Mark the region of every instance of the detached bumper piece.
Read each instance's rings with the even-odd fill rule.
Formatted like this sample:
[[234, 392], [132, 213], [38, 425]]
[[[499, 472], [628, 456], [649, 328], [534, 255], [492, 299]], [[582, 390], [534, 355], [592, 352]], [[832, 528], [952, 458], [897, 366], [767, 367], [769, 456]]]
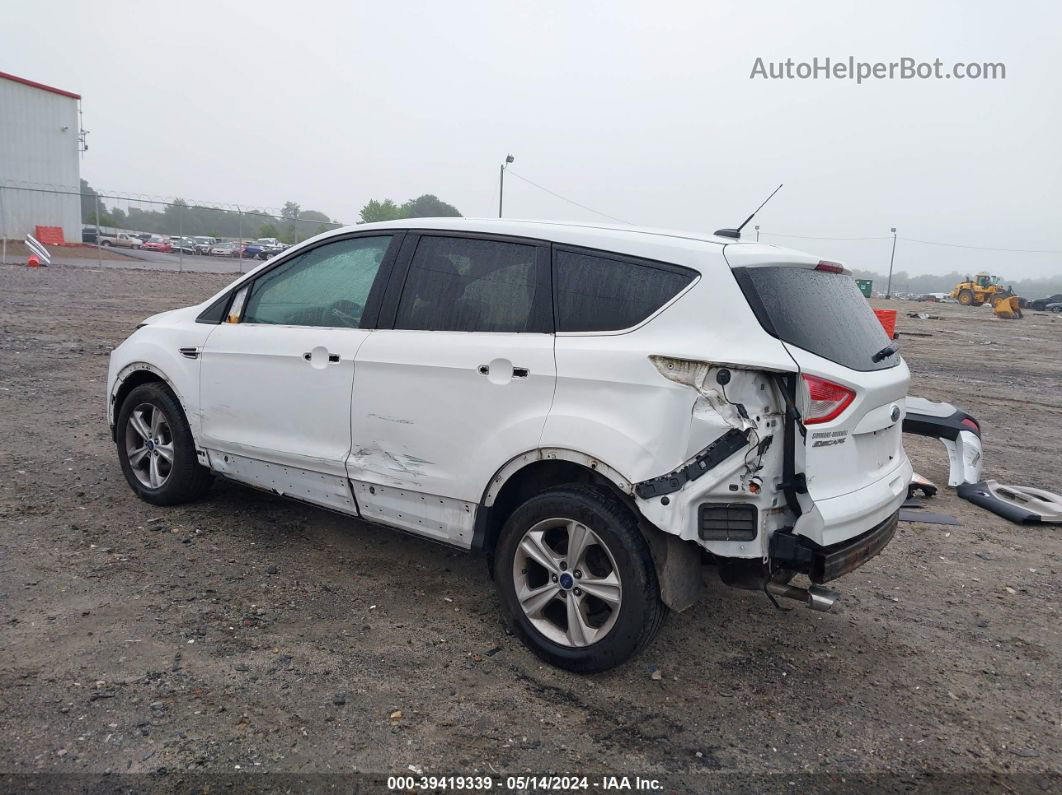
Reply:
[[964, 483], [976, 483], [981, 479], [982, 451], [980, 425], [975, 418], [950, 404], [930, 401], [919, 397], [907, 397], [907, 414], [903, 421], [903, 432], [913, 434], [939, 438], [948, 452], [950, 465], [949, 486], [955, 487]]
[[770, 555], [773, 567], [804, 573], [815, 583], [826, 583], [858, 568], [881, 552], [888, 544], [895, 534], [898, 518], [898, 511], [878, 525], [861, 535], [827, 547], [819, 546], [807, 538], [784, 531], [775, 532], [770, 541]]
[[1062, 496], [1037, 488], [1002, 485], [993, 480], [987, 480], [976, 484], [963, 484], [958, 487], [957, 492], [960, 497], [1018, 524], [1062, 524]]

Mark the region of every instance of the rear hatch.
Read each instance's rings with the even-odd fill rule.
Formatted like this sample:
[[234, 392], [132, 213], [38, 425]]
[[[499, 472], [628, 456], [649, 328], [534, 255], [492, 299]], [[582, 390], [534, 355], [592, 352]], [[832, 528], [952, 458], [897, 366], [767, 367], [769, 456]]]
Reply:
[[850, 494], [885, 477], [903, 464], [902, 417], [910, 375], [898, 352], [886, 353], [893, 345], [851, 276], [838, 265], [800, 257], [800, 261], [742, 265], [733, 271], [763, 328], [782, 341], [801, 373], [796, 404], [806, 424], [804, 470], [810, 496], [817, 501]]

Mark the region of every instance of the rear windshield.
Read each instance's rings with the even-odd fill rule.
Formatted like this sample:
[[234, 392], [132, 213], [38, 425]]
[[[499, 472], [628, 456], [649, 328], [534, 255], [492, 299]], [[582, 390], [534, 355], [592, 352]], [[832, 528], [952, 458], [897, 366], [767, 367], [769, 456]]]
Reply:
[[873, 356], [891, 343], [853, 278], [847, 275], [796, 267], [772, 267], [734, 268], [735, 275], [760, 322], [769, 333], [787, 343], [857, 371], [881, 370], [896, 366], [901, 359], [898, 353], [874, 363]]

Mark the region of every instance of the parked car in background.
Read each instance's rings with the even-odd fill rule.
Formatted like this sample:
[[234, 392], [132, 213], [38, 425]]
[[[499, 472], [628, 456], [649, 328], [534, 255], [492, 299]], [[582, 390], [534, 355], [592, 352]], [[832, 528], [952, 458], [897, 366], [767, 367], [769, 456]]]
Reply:
[[149, 233], [134, 233], [133, 236], [139, 239], [143, 242], [149, 241], [153, 236]]
[[256, 242], [245, 244], [242, 250], [242, 255], [244, 258], [255, 259], [264, 259], [268, 258], [268, 254], [266, 248]]
[[[591, 673], [619, 664], [650, 642], [669, 611], [689, 608], [703, 591], [703, 563], [710, 560], [726, 583], [828, 610], [838, 595], [820, 585], [852, 572], [887, 547], [913, 474], [901, 434], [910, 371], [845, 268], [798, 251], [711, 235], [540, 222], [421, 218], [344, 229], [299, 244], [197, 305], [149, 316], [110, 356], [106, 410], [121, 469], [135, 494], [154, 505], [175, 505], [203, 495], [216, 475], [485, 555], [509, 623], [539, 656], [565, 669]], [[750, 599], [726, 601], [727, 617], [742, 623]], [[681, 647], [688, 620], [667, 645]], [[887, 566], [874, 569], [875, 582], [889, 576]]]
[[1045, 306], [1045, 310], [1048, 311], [1058, 313], [1062, 313], [1062, 301], [1049, 303]]
[[97, 230], [94, 228], [83, 228], [82, 233], [82, 243], [97, 243]]
[[195, 254], [208, 255], [210, 252], [210, 248], [218, 242], [216, 238], [208, 236], [197, 236], [192, 239], [195, 241]]
[[1028, 307], [1034, 310], [1042, 311], [1049, 310], [1050, 305], [1053, 304], [1062, 303], [1062, 293], [1049, 296], [1045, 298], [1037, 299], [1028, 302]]
[[208, 253], [213, 256], [219, 256], [238, 257], [241, 249], [240, 245], [230, 242], [216, 244], [210, 247]]
[[142, 246], [143, 241], [129, 233], [120, 232], [122, 233], [111, 234], [101, 233], [98, 237], [98, 244], [107, 247], [119, 247], [137, 249]]
[[165, 253], [170, 253], [174, 250], [172, 244], [167, 240], [158, 240], [152, 239], [142, 244], [140, 248], [145, 251], [153, 251]]
[[174, 252], [179, 252], [193, 255], [196, 253], [195, 246], [195, 242], [192, 238], [184, 237], [179, 238], [171, 238], [171, 243]]

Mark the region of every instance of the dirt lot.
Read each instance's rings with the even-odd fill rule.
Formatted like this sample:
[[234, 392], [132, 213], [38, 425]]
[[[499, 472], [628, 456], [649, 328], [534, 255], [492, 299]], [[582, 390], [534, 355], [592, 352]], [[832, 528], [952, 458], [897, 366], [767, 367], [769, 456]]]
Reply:
[[[655, 775], [670, 792], [716, 788], [785, 789], [812, 773], [818, 786], [848, 786], [861, 774], [879, 788], [994, 787], [1012, 791], [1059, 790], [1062, 765], [1062, 529], [1012, 526], [943, 489], [932, 507], [961, 518], [958, 528], [905, 523], [882, 556], [835, 584], [844, 596], [831, 613], [774, 610], [762, 594], [733, 590], [711, 580], [703, 604], [671, 618], [646, 654], [617, 671], [584, 678], [543, 666], [505, 632], [483, 561], [362, 523], [220, 483], [203, 503], [162, 510], [136, 500], [122, 478], [103, 416], [107, 352], [150, 313], [196, 302], [226, 283], [227, 276], [55, 267], [39, 270], [0, 268], [0, 773], [151, 773], [144, 781], [188, 783], [199, 773], [408, 773], [410, 765], [430, 774], [607, 773]], [[917, 395], [957, 402], [985, 425], [986, 476], [1062, 491], [1062, 318], [1030, 314], [1021, 322], [995, 321], [989, 310], [901, 302], [900, 330], [929, 335], [901, 337]], [[943, 486], [948, 478], [945, 449], [934, 441], [912, 438], [908, 448], [917, 470]], [[907, 319], [914, 308], [941, 315], [939, 320]], [[8, 788], [28, 788], [35, 780], [7, 778]]]

